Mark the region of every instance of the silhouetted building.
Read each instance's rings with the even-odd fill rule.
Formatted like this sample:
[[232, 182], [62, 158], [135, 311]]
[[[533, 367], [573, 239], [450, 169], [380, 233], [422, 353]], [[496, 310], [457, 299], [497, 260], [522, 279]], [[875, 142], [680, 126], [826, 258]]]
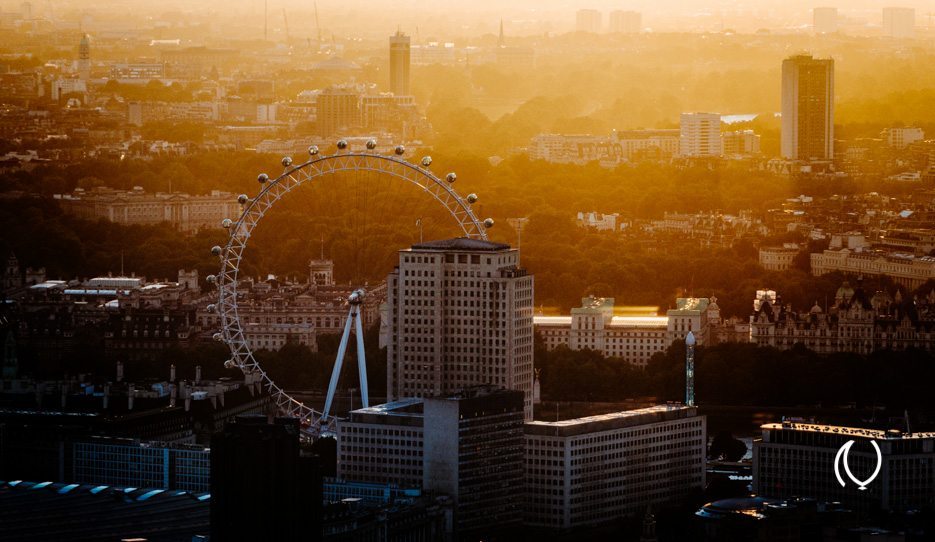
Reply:
[[410, 37], [398, 31], [394, 35], [389, 37], [390, 50], [390, 89], [393, 94], [397, 96], [406, 96], [410, 95]]
[[302, 454], [299, 440], [300, 426], [297, 418], [277, 418], [271, 423], [263, 416], [240, 416], [212, 438], [211, 447], [211, 540], [218, 542], [245, 540], [322, 540], [322, 479], [316, 457]]
[[782, 157], [791, 160], [831, 160], [834, 156], [834, 59], [818, 59], [808, 55], [797, 55], [784, 60], [782, 66], [782, 104], [781, 153]]
[[883, 35], [888, 37], [897, 38], [912, 38], [914, 35], [915, 17], [915, 11], [913, 8], [901, 7], [884, 7], [882, 13], [882, 19]]
[[600, 32], [602, 26], [602, 15], [600, 11], [593, 9], [581, 9], [576, 12], [576, 31], [581, 32], [595, 33]]
[[642, 21], [641, 13], [633, 11], [618, 10], [610, 11], [609, 18], [609, 30], [613, 33], [640, 33]]
[[90, 37], [86, 34], [82, 36], [79, 46], [78, 65], [78, 73], [81, 80], [87, 81], [90, 77], [91, 66], [90, 51]]
[[820, 34], [837, 32], [838, 28], [838, 10], [834, 7], [817, 7], [813, 9], [813, 26], [814, 32]]
[[317, 99], [316, 119], [319, 135], [328, 136], [339, 134], [343, 135], [356, 129], [360, 126], [361, 122], [360, 94], [352, 88], [336, 87], [329, 87], [321, 92]]

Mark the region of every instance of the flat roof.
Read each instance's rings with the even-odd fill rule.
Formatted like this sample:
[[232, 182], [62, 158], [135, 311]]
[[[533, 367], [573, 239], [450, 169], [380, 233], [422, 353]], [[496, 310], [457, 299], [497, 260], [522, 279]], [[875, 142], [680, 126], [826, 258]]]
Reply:
[[[668, 325], [668, 316], [613, 316], [609, 325], [606, 329], [611, 329], [615, 327], [659, 327], [666, 328]], [[571, 326], [572, 316], [534, 316], [533, 321], [534, 325], [543, 326]]]
[[904, 433], [897, 430], [883, 430], [830, 425], [787, 422], [771, 423], [761, 425], [761, 430], [774, 430], [797, 431], [840, 435], [859, 438], [880, 439], [920, 439], [935, 438], [935, 432]]
[[697, 407], [691, 407], [680, 404], [664, 404], [649, 407], [557, 421], [537, 421], [527, 422], [524, 426], [525, 433], [533, 435], [567, 437], [655, 423], [697, 416]]
[[419, 250], [474, 251], [501, 251], [510, 249], [510, 245], [505, 243], [499, 243], [478, 239], [463, 237], [449, 239], [430, 241], [414, 244], [410, 250]]

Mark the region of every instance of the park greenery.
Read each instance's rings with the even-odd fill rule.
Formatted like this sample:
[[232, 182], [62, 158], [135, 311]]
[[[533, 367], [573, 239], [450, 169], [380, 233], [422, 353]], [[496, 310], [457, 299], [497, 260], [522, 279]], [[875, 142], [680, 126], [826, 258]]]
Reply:
[[[797, 310], [806, 310], [816, 302], [825, 307], [844, 278], [837, 274], [815, 277], [809, 275], [807, 253], [797, 260], [795, 270], [769, 273], [758, 264], [757, 245], [799, 240], [794, 234], [764, 239], [744, 236], [711, 245], [702, 239], [671, 237], [651, 241], [633, 232], [599, 232], [576, 226], [576, 212], [591, 210], [621, 213], [620, 222], [658, 218], [666, 211], [739, 213], [744, 210], [759, 218], [805, 188], [797, 182], [768, 174], [730, 169], [680, 168], [646, 164], [609, 170], [593, 166], [554, 166], [515, 156], [495, 167], [478, 156], [439, 156], [435, 162], [459, 173], [458, 188], [481, 195], [474, 212], [481, 218], [492, 216], [497, 221], [490, 238], [516, 246], [520, 240], [509, 218], [527, 217], [521, 240], [522, 264], [535, 276], [536, 308], [546, 313], [566, 312], [587, 295], [614, 297], [619, 305], [672, 306], [678, 296], [717, 297], [724, 316], [747, 317], [756, 289], [775, 289]], [[224, 230], [208, 229], [187, 237], [167, 225], [128, 226], [82, 220], [66, 215], [50, 194], [105, 185], [123, 189], [140, 186], [149, 191], [203, 192], [217, 188], [254, 195], [259, 188], [252, 172], [273, 171], [274, 157], [244, 153], [220, 153], [142, 161], [94, 160], [63, 166], [51, 165], [5, 176], [3, 189], [24, 191], [23, 197], [0, 200], [1, 254], [15, 253], [25, 267], [46, 267], [49, 278], [83, 278], [123, 270], [154, 278], [173, 278], [179, 269], [198, 269], [202, 277], [217, 270], [208, 248], [225, 240]], [[264, 277], [270, 273], [304, 281], [308, 260], [324, 254], [335, 261], [338, 281], [369, 285], [384, 279], [394, 266], [396, 251], [420, 240], [419, 218], [425, 239], [460, 235], [442, 207], [410, 185], [375, 175], [349, 174], [314, 182], [283, 201], [256, 230], [242, 268], [245, 276]], [[866, 188], [857, 182], [840, 184], [840, 193], [858, 193]], [[894, 284], [884, 281], [868, 286], [896, 291]], [[821, 251], [820, 242], [808, 250]]]

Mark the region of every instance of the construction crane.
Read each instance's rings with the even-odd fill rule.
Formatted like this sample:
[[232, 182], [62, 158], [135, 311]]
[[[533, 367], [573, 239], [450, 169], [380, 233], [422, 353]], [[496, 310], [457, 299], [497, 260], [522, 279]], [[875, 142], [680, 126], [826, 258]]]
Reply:
[[320, 24], [318, 11], [317, 6], [317, 2], [314, 2], [315, 16], [316, 29], [317, 35], [317, 41], [319, 49], [320, 49], [322, 41], [321, 32], [321, 28]]

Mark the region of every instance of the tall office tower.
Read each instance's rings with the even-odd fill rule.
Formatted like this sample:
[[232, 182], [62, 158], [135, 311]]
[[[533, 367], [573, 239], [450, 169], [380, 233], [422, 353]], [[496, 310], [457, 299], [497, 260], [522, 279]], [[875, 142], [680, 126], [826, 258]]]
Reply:
[[408, 397], [428, 397], [452, 394], [475, 385], [490, 384], [524, 392], [524, 418], [531, 421], [533, 412], [533, 277], [519, 266], [518, 251], [505, 244], [466, 238], [456, 238], [416, 244], [399, 252], [399, 265], [387, 278], [387, 401]]
[[398, 31], [397, 33], [389, 38], [390, 48], [390, 91], [397, 96], [406, 96], [410, 95], [410, 37]]
[[834, 132], [834, 59], [819, 59], [803, 54], [784, 59], [782, 66], [782, 97], [781, 156], [790, 160], [831, 160], [833, 156]]
[[882, 23], [884, 36], [895, 38], [912, 38], [914, 35], [915, 17], [915, 11], [913, 8], [897, 7], [887, 7], [883, 9], [883, 19]]
[[244, 415], [238, 417], [221, 432], [213, 436], [211, 442], [211, 540], [322, 540], [322, 479], [317, 457], [302, 455], [299, 443], [300, 426], [296, 418], [277, 418], [271, 425], [265, 415]]
[[584, 32], [597, 33], [601, 31], [602, 25], [602, 15], [600, 11], [593, 9], [579, 9], [576, 14], [576, 30], [579, 32]]
[[322, 91], [317, 98], [316, 113], [316, 118], [319, 135], [323, 136], [342, 135], [360, 126], [361, 122], [360, 97], [356, 90], [340, 87], [331, 87]]
[[617, 10], [610, 12], [609, 19], [609, 30], [613, 33], [640, 33], [642, 22], [641, 17], [641, 13], [632, 11]]
[[718, 113], [682, 113], [680, 119], [680, 152], [683, 156], [692, 157], [715, 157], [722, 155], [722, 144], [720, 131], [721, 117]]
[[81, 39], [79, 44], [78, 67], [79, 78], [82, 80], [86, 80], [90, 79], [91, 64], [90, 55], [90, 37], [86, 33]]
[[838, 31], [838, 12], [836, 7], [817, 7], [813, 9], [813, 29], [815, 33], [833, 33]]

